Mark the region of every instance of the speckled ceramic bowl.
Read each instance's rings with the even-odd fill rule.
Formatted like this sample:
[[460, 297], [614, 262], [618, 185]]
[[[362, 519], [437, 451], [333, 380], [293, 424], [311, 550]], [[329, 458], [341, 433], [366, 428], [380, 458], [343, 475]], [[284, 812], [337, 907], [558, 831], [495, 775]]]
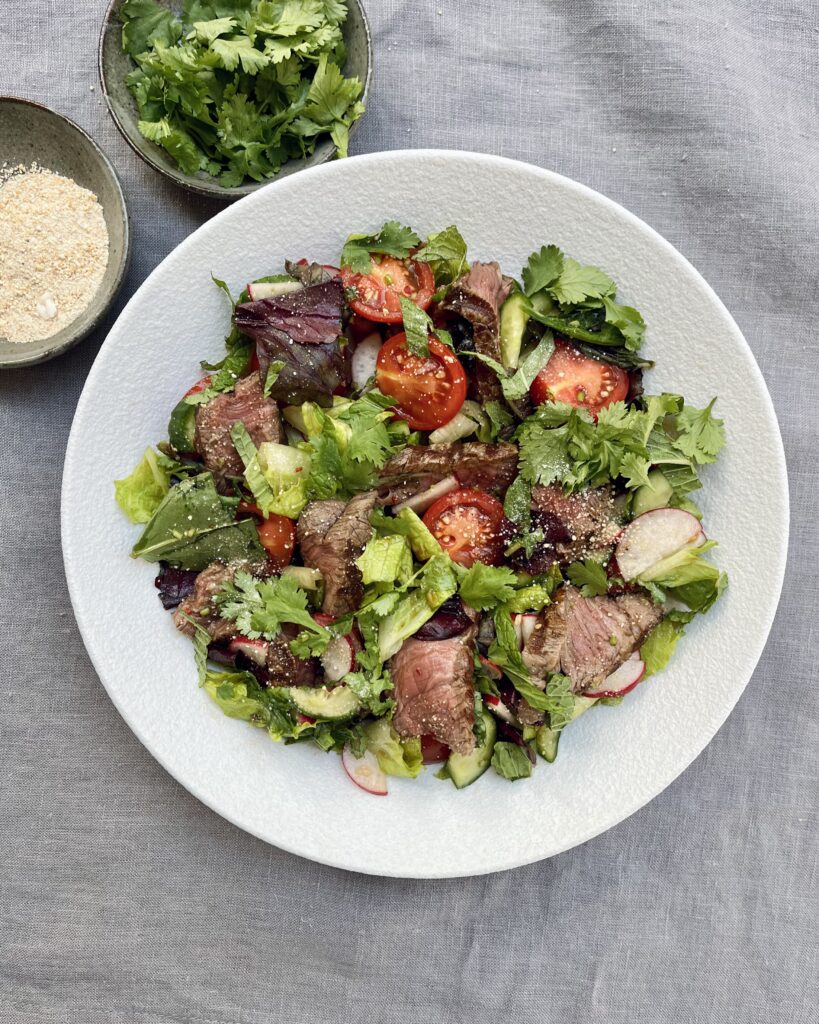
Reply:
[[102, 206], [109, 237], [109, 253], [108, 264], [101, 284], [90, 304], [75, 320], [49, 338], [25, 343], [13, 343], [0, 336], [0, 368], [30, 365], [45, 361], [64, 352], [90, 333], [101, 321], [120, 289], [126, 272], [130, 253], [130, 236], [127, 210], [121, 186], [112, 165], [91, 137], [70, 119], [42, 105], [17, 97], [0, 97], [0, 165], [36, 164], [72, 179], [95, 194]]
[[[121, 38], [122, 27], [117, 13], [125, 0], [112, 0], [103, 21], [99, 43], [99, 73], [103, 91], [111, 114], [120, 132], [134, 151], [156, 170], [191, 192], [226, 199], [234, 199], [251, 193], [267, 184], [303, 169], [325, 163], [335, 155], [335, 146], [329, 138], [317, 144], [311, 157], [287, 161], [275, 177], [260, 182], [248, 181], [237, 187], [225, 188], [213, 177], [203, 172], [192, 175], [185, 174], [162, 148], [142, 136], [137, 127], [139, 117], [136, 103], [126, 84], [126, 77], [135, 66], [130, 57], [122, 51]], [[366, 14], [359, 0], [348, 0], [348, 16], [342, 29], [347, 50], [347, 58], [343, 70], [348, 77], [358, 77], [363, 83], [362, 101], [366, 104], [372, 69], [372, 41]], [[158, 0], [162, 4], [178, 13], [181, 8], [181, 0]], [[357, 122], [351, 127], [351, 133], [356, 130]]]

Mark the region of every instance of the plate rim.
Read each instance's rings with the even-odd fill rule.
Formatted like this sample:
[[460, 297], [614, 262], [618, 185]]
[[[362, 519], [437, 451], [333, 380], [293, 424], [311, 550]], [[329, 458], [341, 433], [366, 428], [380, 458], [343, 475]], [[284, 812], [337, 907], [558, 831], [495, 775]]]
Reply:
[[[705, 278], [673, 244], [645, 221], [603, 193], [559, 173], [522, 160], [467, 150], [425, 148], [380, 151], [349, 157], [341, 164], [334, 162], [305, 169], [296, 178], [334, 175], [336, 167], [365, 162], [458, 158], [476, 163], [525, 169], [596, 202], [602, 202], [665, 249], [669, 256], [694, 275], [722, 316], [726, 327], [745, 351], [750, 371], [755, 377], [772, 425], [776, 451], [776, 485], [782, 500], [782, 519], [779, 548], [775, 553], [776, 579], [764, 626], [752, 648], [754, 666], [747, 680], [730, 694], [708, 734], [670, 779], [658, 781], [638, 804], [624, 814], [617, 812], [612, 820], [596, 823], [586, 832], [546, 854], [507, 857], [490, 865], [451, 870], [407, 871], [352, 865], [328, 851], [326, 855], [300, 849], [296, 842], [273, 840], [259, 829], [240, 821], [205, 795], [197, 780], [183, 781], [126, 713], [98, 667], [93, 638], [88, 638], [78, 613], [77, 578], [72, 563], [68, 525], [67, 497], [71, 484], [72, 458], [81, 419], [92, 392], [106, 351], [107, 337], [94, 360], [78, 400], [66, 446], [61, 491], [60, 528], [65, 574], [72, 607], [82, 640], [98, 678], [120, 715], [140, 742], [171, 777], [208, 808], [243, 831], [276, 848], [326, 866], [377, 877], [426, 879], [474, 877], [508, 870], [549, 859], [585, 843], [620, 824], [642, 809], [681, 776], [713, 741], [748, 686], [766, 646], [780, 602], [786, 572], [790, 522], [790, 502], [787, 465], [781, 430], [771, 395], [755, 357], [733, 316]], [[135, 291], [110, 329], [114, 329], [169, 257], [191, 246], [196, 239], [241, 205], [262, 202], [267, 189], [294, 184], [293, 179], [276, 180], [227, 207], [195, 229], [162, 259]]]

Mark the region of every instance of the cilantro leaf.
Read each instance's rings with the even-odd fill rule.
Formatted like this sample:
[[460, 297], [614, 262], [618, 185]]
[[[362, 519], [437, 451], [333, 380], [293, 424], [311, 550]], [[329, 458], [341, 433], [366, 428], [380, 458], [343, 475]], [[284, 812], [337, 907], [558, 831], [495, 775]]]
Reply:
[[331, 636], [330, 631], [317, 623], [308, 610], [308, 596], [291, 575], [287, 574], [262, 580], [255, 579], [246, 571], [240, 570], [235, 573], [233, 580], [226, 583], [214, 599], [223, 617], [235, 622], [240, 632], [251, 639], [273, 639], [279, 634], [282, 623], [290, 623], [302, 626], [306, 630], [322, 637]]
[[420, 242], [420, 238], [411, 228], [403, 226], [397, 221], [393, 220], [385, 223], [379, 231], [373, 235], [354, 234], [349, 236], [342, 250], [341, 257], [341, 266], [348, 266], [358, 273], [366, 274], [371, 270], [371, 254], [389, 255], [399, 259], [405, 259]]
[[614, 294], [615, 285], [611, 278], [596, 267], [582, 265], [570, 258], [566, 257], [559, 278], [549, 289], [556, 300], [563, 304], [576, 304], [590, 298], [600, 299], [605, 295]]
[[604, 567], [598, 562], [591, 560], [573, 562], [567, 569], [568, 577], [572, 584], [580, 589], [581, 595], [587, 598], [606, 594], [608, 589], [608, 578]]
[[713, 416], [712, 410], [717, 398], [713, 398], [705, 409], [699, 410], [690, 406], [685, 406], [676, 418], [677, 429], [681, 432], [676, 444], [682, 452], [698, 463], [712, 463], [725, 443], [725, 434], [723, 421]]
[[476, 561], [467, 571], [460, 583], [460, 596], [467, 605], [479, 610], [486, 610], [498, 604], [506, 603], [512, 598], [517, 580], [516, 574], [508, 568], [496, 568]]
[[522, 273], [525, 294], [530, 297], [541, 290], [547, 289], [554, 285], [563, 272], [564, 266], [564, 255], [556, 245], [548, 245], [541, 248], [539, 252], [532, 253]]
[[157, 42], [166, 46], [170, 46], [177, 42], [182, 33], [182, 25], [168, 8], [152, 0], [125, 0], [120, 9], [119, 16], [123, 23], [122, 42], [124, 51], [135, 58], [146, 51]]
[[339, 155], [346, 155], [350, 127], [363, 112], [361, 81], [343, 76], [344, 43], [341, 25], [347, 14], [346, 5], [337, 0], [248, 0], [242, 3], [185, 0], [181, 21], [156, 0], [125, 0], [118, 13], [123, 25], [123, 48], [137, 64], [126, 80], [139, 110], [139, 130], [154, 143], [164, 148], [187, 175], [205, 171], [229, 188], [249, 179], [260, 181], [275, 175], [287, 159], [311, 155], [320, 137], [331, 138]]
[[407, 349], [411, 354], [421, 357], [429, 356], [428, 338], [429, 332], [432, 327], [432, 322], [429, 316], [415, 303], [403, 296], [399, 296], [406, 339]]

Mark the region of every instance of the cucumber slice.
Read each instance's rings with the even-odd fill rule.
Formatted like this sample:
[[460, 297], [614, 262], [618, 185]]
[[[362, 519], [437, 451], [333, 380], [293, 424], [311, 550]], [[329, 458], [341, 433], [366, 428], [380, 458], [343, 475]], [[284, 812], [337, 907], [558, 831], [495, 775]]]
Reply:
[[468, 755], [463, 755], [452, 752], [446, 763], [446, 769], [449, 776], [456, 787], [460, 789], [467, 787], [483, 774], [489, 767], [494, 749], [497, 732], [497, 728], [494, 718], [485, 708], [482, 713], [485, 730], [484, 742]]
[[313, 718], [325, 720], [344, 720], [352, 717], [359, 712], [361, 705], [357, 696], [346, 685], [340, 685], [328, 690], [323, 687], [293, 687], [288, 689], [288, 695], [298, 710], [305, 715]]
[[640, 486], [634, 493], [632, 500], [632, 517], [636, 518], [643, 513], [667, 506], [673, 494], [672, 486], [660, 470], [651, 470], [648, 475], [648, 483]]
[[[552, 763], [556, 759], [560, 737], [562, 731], [557, 731], [544, 724], [538, 728], [535, 738], [535, 743], [537, 751], [548, 763]], [[596, 703], [597, 699], [581, 696], [574, 696], [574, 706], [570, 721], [574, 720]]]
[[552, 763], [556, 759], [560, 737], [561, 733], [550, 728], [549, 726], [543, 725], [537, 731], [535, 739], [535, 743], [537, 751], [548, 763]]
[[529, 317], [526, 311], [526, 299], [522, 292], [516, 291], [509, 296], [502, 306], [500, 316], [500, 334], [501, 362], [506, 369], [517, 369], [523, 339], [528, 323]]
[[195, 453], [195, 421], [196, 407], [182, 400], [174, 407], [169, 421], [168, 430], [169, 442], [178, 453]]

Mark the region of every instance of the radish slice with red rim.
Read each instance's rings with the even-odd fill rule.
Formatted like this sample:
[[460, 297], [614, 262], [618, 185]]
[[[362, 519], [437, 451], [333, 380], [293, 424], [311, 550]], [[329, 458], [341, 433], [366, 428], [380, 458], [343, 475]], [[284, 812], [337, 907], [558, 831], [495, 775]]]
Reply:
[[360, 389], [375, 375], [378, 355], [382, 345], [381, 335], [377, 332], [373, 332], [359, 342], [354, 349], [351, 360], [351, 372], [353, 384]]
[[649, 511], [635, 518], [621, 533], [615, 551], [615, 558], [619, 574], [627, 581], [635, 579], [659, 562], [685, 548], [701, 545], [706, 539], [699, 521], [694, 515], [681, 509], [662, 508]]
[[384, 796], [388, 794], [386, 775], [381, 769], [377, 759], [371, 751], [367, 750], [362, 757], [355, 757], [349, 745], [345, 745], [342, 754], [342, 764], [347, 775], [359, 788], [373, 795]]
[[352, 642], [347, 636], [339, 636], [332, 639], [320, 658], [326, 682], [332, 684], [340, 682], [352, 670], [354, 665], [355, 653]]
[[269, 646], [269, 642], [261, 639], [252, 639], [240, 636], [232, 639], [228, 646], [229, 652], [234, 655], [241, 654], [257, 665], [262, 666], [266, 665]]
[[623, 696], [635, 687], [642, 680], [647, 667], [640, 657], [639, 652], [635, 652], [621, 666], [604, 679], [597, 690], [585, 690], [582, 695], [591, 698], [599, 698]]

